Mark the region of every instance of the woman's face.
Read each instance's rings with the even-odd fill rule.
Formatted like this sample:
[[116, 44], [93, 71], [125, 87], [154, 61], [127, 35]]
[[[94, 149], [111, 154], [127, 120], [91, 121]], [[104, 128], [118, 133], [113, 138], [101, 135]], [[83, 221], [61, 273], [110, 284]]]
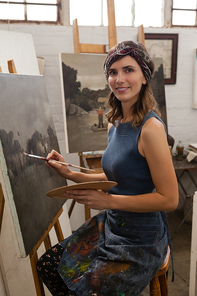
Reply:
[[117, 61], [112, 64], [108, 71], [108, 83], [111, 90], [117, 98], [122, 104], [127, 103], [131, 104], [132, 105], [138, 100], [139, 94], [140, 91], [143, 84], [146, 84], [146, 80], [141, 69], [141, 68], [135, 59], [128, 55], [124, 57]]

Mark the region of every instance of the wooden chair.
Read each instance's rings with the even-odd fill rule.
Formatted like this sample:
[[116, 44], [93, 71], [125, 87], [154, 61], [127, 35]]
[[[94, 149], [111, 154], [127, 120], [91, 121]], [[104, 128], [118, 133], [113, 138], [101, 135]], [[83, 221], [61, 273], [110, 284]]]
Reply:
[[166, 257], [164, 262], [161, 268], [160, 269], [151, 281], [149, 285], [150, 291], [150, 296], [169, 296], [168, 291], [167, 277], [166, 275], [169, 267], [170, 259], [170, 249], [168, 245], [168, 249]]

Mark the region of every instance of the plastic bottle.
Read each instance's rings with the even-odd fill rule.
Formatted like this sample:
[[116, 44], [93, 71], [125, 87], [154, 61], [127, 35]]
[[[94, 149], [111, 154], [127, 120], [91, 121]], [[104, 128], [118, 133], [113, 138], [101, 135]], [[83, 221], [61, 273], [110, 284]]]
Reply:
[[183, 160], [183, 153], [184, 147], [181, 141], [179, 141], [178, 145], [176, 147], [176, 159], [179, 160]]

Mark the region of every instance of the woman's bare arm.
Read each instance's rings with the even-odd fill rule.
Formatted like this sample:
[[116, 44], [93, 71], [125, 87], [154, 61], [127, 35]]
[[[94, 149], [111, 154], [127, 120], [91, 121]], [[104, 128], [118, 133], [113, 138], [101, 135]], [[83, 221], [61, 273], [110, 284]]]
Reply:
[[53, 160], [62, 162], [66, 162], [65, 161], [62, 155], [60, 155], [57, 151], [53, 150], [48, 154], [47, 159], [49, 159], [48, 163], [47, 161], [47, 166], [50, 168], [52, 168], [62, 177], [77, 183], [85, 182], [98, 181], [107, 181], [107, 178], [105, 174], [104, 173], [92, 174], [84, 173], [70, 170], [68, 167], [57, 163], [58, 162], [53, 162]]

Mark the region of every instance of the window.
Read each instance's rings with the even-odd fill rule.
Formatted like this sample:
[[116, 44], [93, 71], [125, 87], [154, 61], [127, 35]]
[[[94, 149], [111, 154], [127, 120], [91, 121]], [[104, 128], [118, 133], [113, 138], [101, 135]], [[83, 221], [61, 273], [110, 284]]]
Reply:
[[195, 0], [175, 0], [173, 1], [172, 12], [172, 26], [197, 26], [197, 20], [196, 16], [197, 12], [197, 1]]
[[[107, 5], [107, 0], [10, 0], [0, 0], [0, 22], [41, 22], [60, 23], [60, 14], [62, 17], [62, 21], [66, 23], [72, 25], [74, 19], [78, 19], [78, 25], [91, 26], [108, 26]], [[133, 26], [137, 27], [142, 24], [145, 27], [163, 27], [163, 17], [164, 13], [163, 4], [166, 0], [114, 0], [115, 6], [116, 26]]]
[[23, 21], [27, 22], [28, 21], [51, 22], [58, 22], [59, 20], [60, 0], [20, 0], [15, 0], [9, 1], [3, 0], [5, 1], [0, 1], [0, 20], [3, 21], [1, 20], [8, 21], [6, 20], [15, 21]]
[[[115, 7], [116, 21], [116, 26], [136, 26], [142, 25], [146, 27], [150, 26], [155, 27], [162, 27], [163, 23], [162, 24], [163, 2], [165, 0], [114, 0]], [[107, 10], [107, 0], [70, 0], [70, 24], [72, 25], [73, 20], [76, 19], [78, 20], [78, 25], [101, 26], [103, 25], [106, 26], [108, 25]]]

